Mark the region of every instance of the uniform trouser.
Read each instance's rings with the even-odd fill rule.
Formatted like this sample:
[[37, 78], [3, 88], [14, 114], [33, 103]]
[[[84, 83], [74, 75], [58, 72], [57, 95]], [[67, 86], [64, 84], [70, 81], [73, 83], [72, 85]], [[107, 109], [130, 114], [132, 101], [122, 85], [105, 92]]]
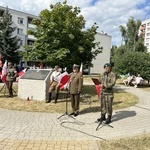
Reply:
[[49, 93], [50, 93], [55, 90], [55, 93], [58, 94], [60, 88], [58, 84], [59, 83], [54, 81], [51, 85], [49, 89]]
[[13, 85], [13, 81], [6, 81], [6, 85], [9, 91], [9, 96], [13, 96], [13, 91], [12, 87]]
[[101, 100], [101, 104], [102, 114], [106, 114], [107, 112], [107, 115], [112, 115], [112, 104], [114, 96], [111, 94], [103, 94], [101, 98], [103, 98]]
[[79, 110], [80, 94], [72, 94], [70, 95], [71, 97], [71, 104], [73, 112], [78, 112]]

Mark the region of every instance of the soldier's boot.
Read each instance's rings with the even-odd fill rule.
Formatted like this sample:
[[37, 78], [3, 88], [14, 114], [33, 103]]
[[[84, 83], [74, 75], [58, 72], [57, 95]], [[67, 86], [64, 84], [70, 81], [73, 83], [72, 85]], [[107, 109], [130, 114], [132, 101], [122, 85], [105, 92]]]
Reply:
[[107, 124], [111, 123], [111, 115], [108, 115], [107, 120], [106, 118], [105, 124]]
[[51, 101], [51, 93], [49, 93], [48, 101], [47, 99], [45, 103], [50, 103]]
[[9, 96], [8, 94], [7, 98], [11, 97], [11, 90], [9, 88]]
[[58, 95], [58, 94], [57, 92], [55, 99], [55, 105], [57, 103]]
[[98, 118], [96, 122], [101, 122], [106, 120], [105, 114], [102, 114], [100, 118]]
[[13, 98], [13, 93], [12, 88], [10, 92], [10, 97]]

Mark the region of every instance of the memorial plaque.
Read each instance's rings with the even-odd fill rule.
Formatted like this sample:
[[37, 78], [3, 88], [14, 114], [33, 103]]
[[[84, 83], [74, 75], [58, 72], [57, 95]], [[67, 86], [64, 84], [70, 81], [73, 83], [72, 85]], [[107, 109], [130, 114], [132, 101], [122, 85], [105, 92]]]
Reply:
[[50, 72], [53, 72], [50, 70], [38, 70], [34, 69], [36, 70], [28, 69], [25, 73], [21, 78], [22, 79], [36, 80], [45, 80], [45, 79]]

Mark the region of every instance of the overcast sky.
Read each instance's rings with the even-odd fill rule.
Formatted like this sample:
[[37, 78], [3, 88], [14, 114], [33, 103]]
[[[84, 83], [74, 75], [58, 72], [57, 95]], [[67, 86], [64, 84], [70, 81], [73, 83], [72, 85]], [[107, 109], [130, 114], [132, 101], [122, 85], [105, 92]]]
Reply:
[[[121, 43], [121, 34], [119, 28], [120, 25], [126, 25], [128, 19], [132, 16], [136, 19], [140, 19], [142, 21], [148, 19], [150, 19], [150, 0], [67, 0], [67, 4], [69, 5], [76, 6], [81, 8], [81, 13], [84, 17], [86, 21], [86, 28], [90, 27], [96, 22], [99, 27], [97, 31], [99, 32], [103, 31], [109, 35], [112, 36], [112, 45], [118, 45], [118, 47]], [[62, 2], [65, 0], [0, 0], [0, 6], [7, 6], [10, 8], [36, 15], [39, 15], [40, 11], [49, 7], [50, 4], [54, 4], [58, 2]]]

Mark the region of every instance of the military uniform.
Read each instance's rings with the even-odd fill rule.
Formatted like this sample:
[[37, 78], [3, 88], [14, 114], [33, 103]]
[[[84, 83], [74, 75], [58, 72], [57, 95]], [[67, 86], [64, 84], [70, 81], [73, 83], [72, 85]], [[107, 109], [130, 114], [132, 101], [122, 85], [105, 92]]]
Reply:
[[[71, 99], [71, 104], [73, 112], [70, 114], [74, 114], [76, 117], [78, 114], [79, 110], [80, 94], [82, 89], [83, 83], [83, 78], [81, 72], [80, 74], [78, 69], [78, 72], [75, 72], [71, 73], [70, 78], [69, 87], [69, 91]], [[79, 66], [78, 65], [74, 65], [74, 68], [78, 68], [79, 70]]]
[[16, 70], [12, 65], [12, 63], [8, 62], [8, 65], [6, 77], [6, 85], [9, 91], [9, 96], [7, 97], [13, 97], [13, 88], [12, 90], [13, 83], [16, 79], [17, 75], [17, 71]]
[[[115, 86], [116, 81], [116, 77], [114, 73], [110, 70], [109, 72], [104, 72], [102, 75], [101, 80], [102, 88], [101, 93], [102, 91], [101, 96], [101, 118], [97, 120], [100, 121], [106, 120], [106, 124], [107, 123], [110, 123], [111, 122], [112, 110], [112, 104], [114, 96], [113, 89], [114, 84]], [[111, 67], [111, 65], [107, 63], [107, 64], [104, 65], [104, 69], [106, 67]], [[105, 114], [107, 113], [108, 118], [106, 119], [105, 118]]]

